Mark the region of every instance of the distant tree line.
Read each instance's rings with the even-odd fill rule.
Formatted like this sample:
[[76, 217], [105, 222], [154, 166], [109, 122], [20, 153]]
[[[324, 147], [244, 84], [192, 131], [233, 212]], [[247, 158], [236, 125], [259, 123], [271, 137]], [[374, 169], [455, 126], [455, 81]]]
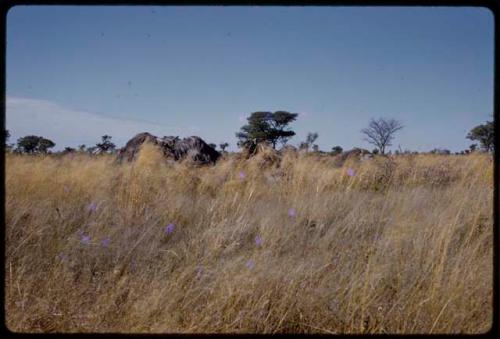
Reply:
[[[8, 141], [10, 137], [10, 131], [5, 129], [5, 148], [8, 152], [12, 152], [22, 154], [51, 154], [51, 149], [57, 145], [51, 140], [41, 136], [29, 135], [19, 138], [16, 144], [9, 144]], [[65, 147], [61, 153], [65, 154], [77, 152], [93, 154], [114, 153], [116, 150], [116, 145], [111, 140], [112, 137], [108, 135], [101, 136], [101, 141], [94, 146], [86, 148], [86, 145], [82, 145], [78, 146], [78, 150], [71, 147]]]
[[[282, 143], [283, 147], [291, 137], [295, 135], [294, 131], [288, 128], [289, 124], [297, 119], [298, 114], [284, 111], [270, 112], [253, 112], [247, 119], [248, 123], [241, 127], [240, 131], [235, 134], [239, 140], [238, 147], [254, 150], [256, 145], [260, 143], [267, 143], [275, 149], [278, 142]], [[387, 152], [387, 148], [391, 146], [397, 132], [405, 127], [398, 120], [392, 119], [380, 118], [371, 120], [366, 128], [361, 130], [365, 141], [375, 146], [371, 154], [392, 154], [392, 151]], [[494, 128], [492, 120], [484, 124], [474, 127], [467, 136], [468, 139], [480, 142], [482, 151], [489, 152], [494, 150]], [[312, 149], [313, 152], [319, 152], [319, 147], [315, 142], [319, 136], [317, 132], [309, 132], [305, 141], [299, 143], [299, 150], [308, 152]], [[471, 144], [468, 150], [464, 150], [454, 154], [467, 154], [477, 150], [477, 144]], [[452, 154], [449, 150], [436, 148], [429, 152], [433, 154]], [[329, 154], [336, 155], [343, 152], [342, 146], [334, 146]], [[400, 147], [394, 154], [414, 154], [419, 153], [407, 150], [403, 151]]]
[[[256, 146], [261, 143], [270, 145], [274, 150], [279, 143], [282, 147], [295, 148], [285, 144], [296, 134], [288, 125], [297, 119], [299, 113], [292, 113], [285, 111], [268, 112], [264, 111], [257, 111], [250, 114], [245, 125], [236, 134], [238, 141], [237, 146], [248, 150], [252, 153], [256, 150]], [[365, 141], [375, 146], [371, 153], [384, 155], [393, 153], [391, 151], [387, 152], [387, 148], [391, 146], [397, 132], [404, 127], [400, 122], [394, 119], [379, 118], [371, 120], [366, 128], [361, 129]], [[6, 152], [29, 154], [49, 154], [56, 145], [53, 141], [42, 136], [30, 135], [19, 138], [16, 144], [8, 143], [10, 136], [9, 130], [4, 130]], [[469, 149], [460, 151], [454, 154], [467, 154], [480, 150], [486, 152], [494, 152], [494, 125], [492, 120], [471, 129], [465, 138], [478, 142], [470, 145]], [[84, 143], [76, 148], [66, 147], [60, 153], [74, 153], [103, 154], [116, 152], [116, 145], [111, 141], [112, 137], [105, 134], [95, 146], [87, 147]], [[309, 132], [305, 141], [299, 143], [298, 150], [306, 152], [310, 151], [323, 153], [315, 143], [319, 136], [317, 132]], [[339, 145], [332, 147], [330, 154], [335, 156], [344, 152], [343, 148]], [[450, 150], [435, 148], [428, 153], [435, 154], [451, 154]], [[419, 152], [403, 151], [400, 146], [393, 154], [414, 154]], [[218, 145], [223, 154], [229, 145], [227, 142], [222, 142]], [[209, 146], [216, 149], [217, 145], [210, 142]]]

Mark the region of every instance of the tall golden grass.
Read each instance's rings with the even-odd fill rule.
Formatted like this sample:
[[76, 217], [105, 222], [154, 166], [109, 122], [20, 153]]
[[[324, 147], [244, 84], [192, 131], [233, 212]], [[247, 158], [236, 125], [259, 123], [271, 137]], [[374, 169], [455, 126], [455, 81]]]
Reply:
[[[145, 146], [135, 163], [117, 164], [112, 156], [36, 157], [6, 154], [6, 324], [12, 332], [237, 333], [481, 333], [489, 330], [492, 323], [492, 260], [493, 168], [491, 156], [480, 154], [461, 156], [418, 155], [360, 161], [353, 158], [341, 165], [334, 158], [287, 152], [280, 161], [268, 150], [248, 160], [228, 155], [214, 166], [194, 167], [188, 163], [166, 164], [153, 146]], [[172, 222], [175, 226], [169, 235], [164, 229]], [[346, 175], [349, 167], [355, 172], [353, 176]], [[92, 201], [97, 210], [88, 210]]]

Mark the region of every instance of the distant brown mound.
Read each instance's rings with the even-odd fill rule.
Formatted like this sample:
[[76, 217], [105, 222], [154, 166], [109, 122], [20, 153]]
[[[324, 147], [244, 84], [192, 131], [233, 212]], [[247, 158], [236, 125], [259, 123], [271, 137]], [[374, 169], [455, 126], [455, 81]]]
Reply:
[[176, 161], [188, 158], [196, 163], [201, 164], [215, 163], [221, 155], [220, 153], [211, 147], [203, 140], [195, 135], [181, 140], [179, 137], [167, 136], [160, 138], [146, 132], [138, 134], [128, 141], [124, 147], [119, 150], [118, 155], [118, 160], [123, 161], [123, 160], [130, 161], [134, 160], [139, 152], [142, 144], [146, 142], [156, 145], [160, 148], [166, 159], [172, 159]]

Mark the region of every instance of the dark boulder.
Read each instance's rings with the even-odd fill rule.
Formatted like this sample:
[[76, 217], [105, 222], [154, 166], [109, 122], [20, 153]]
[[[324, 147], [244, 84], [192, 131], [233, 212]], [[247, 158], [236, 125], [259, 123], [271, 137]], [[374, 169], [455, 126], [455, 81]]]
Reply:
[[179, 137], [167, 136], [160, 138], [150, 134], [150, 133], [145, 132], [138, 134], [128, 141], [124, 147], [119, 150], [118, 155], [118, 160], [122, 161], [123, 160], [132, 161], [137, 155], [142, 145], [147, 142], [158, 146], [167, 159], [172, 159], [176, 161], [188, 158], [199, 164], [215, 163], [221, 155], [220, 153], [211, 147], [200, 138], [196, 136], [180, 139]]

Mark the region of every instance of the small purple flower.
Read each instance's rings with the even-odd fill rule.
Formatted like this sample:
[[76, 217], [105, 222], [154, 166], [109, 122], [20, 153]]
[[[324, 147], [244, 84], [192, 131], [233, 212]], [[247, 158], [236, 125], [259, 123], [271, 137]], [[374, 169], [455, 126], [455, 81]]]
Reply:
[[60, 252], [57, 256], [57, 258], [63, 262], [65, 262], [67, 258], [67, 256], [62, 252]]
[[81, 243], [87, 245], [90, 243], [91, 237], [88, 235], [82, 235], [81, 239]]
[[101, 241], [101, 245], [104, 247], [108, 247], [110, 244], [110, 238], [108, 238], [110, 237], [106, 238]]
[[294, 208], [290, 208], [288, 211], [288, 215], [291, 217], [295, 217], [296, 215], [296, 209]]
[[87, 207], [88, 212], [91, 213], [96, 212], [97, 208], [97, 206], [96, 202], [91, 202]]
[[196, 276], [197, 278], [201, 277], [201, 276], [203, 273], [203, 268], [199, 266], [196, 268], [197, 275]]
[[257, 246], [261, 246], [262, 244], [262, 239], [260, 235], [257, 235], [255, 238], [255, 242]]
[[246, 262], [246, 267], [249, 269], [253, 269], [255, 265], [253, 259], [252, 261], [251, 259]]
[[69, 186], [65, 185], [64, 185], [63, 189], [65, 193], [69, 193], [70, 191], [70, 190]]
[[239, 177], [241, 180], [245, 179], [246, 175], [244, 171], [240, 171], [239, 173]]
[[133, 272], [136, 271], [137, 265], [137, 264], [135, 259], [132, 259], [129, 265], [132, 272], [133, 270]]
[[348, 168], [347, 171], [347, 175], [352, 177], [353, 176], [355, 175], [355, 171], [351, 168]]
[[172, 223], [170, 223], [165, 229], [165, 233], [167, 234], [171, 234], [174, 230], [175, 225]]

